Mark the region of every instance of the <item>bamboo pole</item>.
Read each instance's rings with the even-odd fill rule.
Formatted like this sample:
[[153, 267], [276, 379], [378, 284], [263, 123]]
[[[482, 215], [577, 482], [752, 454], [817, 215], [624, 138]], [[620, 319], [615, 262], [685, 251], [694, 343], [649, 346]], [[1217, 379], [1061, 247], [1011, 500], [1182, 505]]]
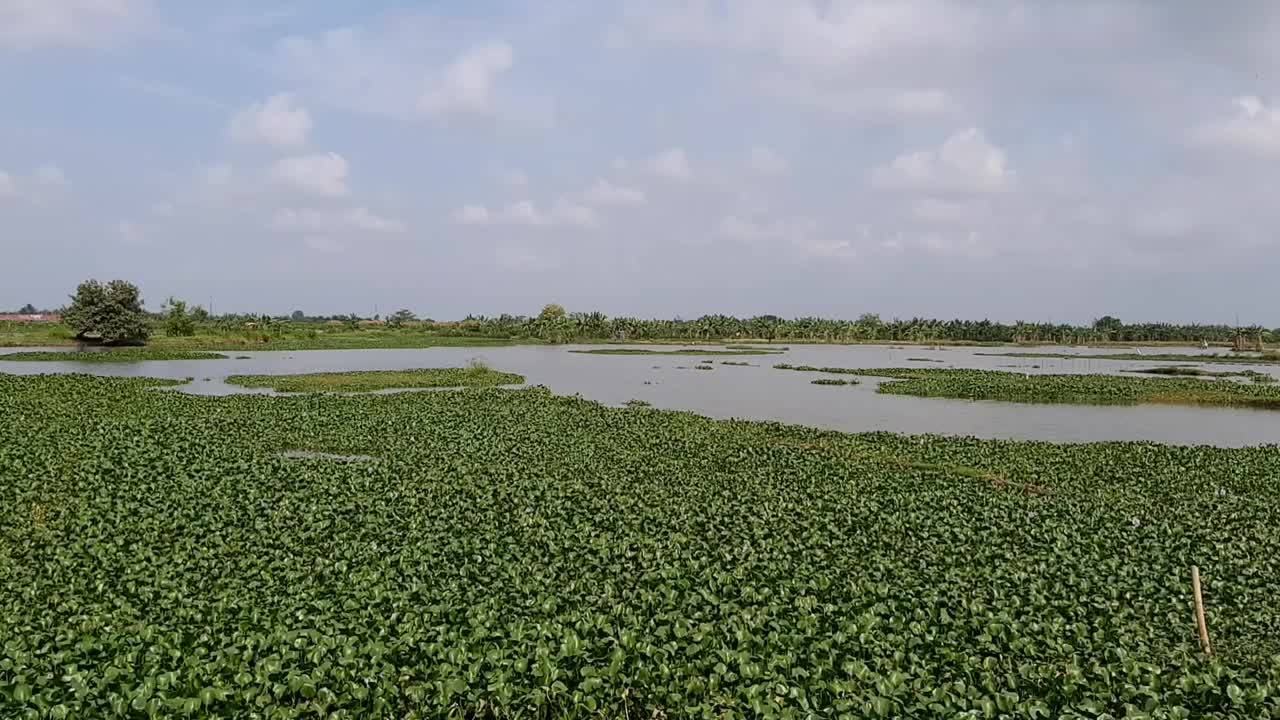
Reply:
[[1201, 587], [1200, 573], [1198, 566], [1192, 566], [1192, 585], [1196, 619], [1202, 648], [1207, 656], [1213, 655], [1209, 637]]

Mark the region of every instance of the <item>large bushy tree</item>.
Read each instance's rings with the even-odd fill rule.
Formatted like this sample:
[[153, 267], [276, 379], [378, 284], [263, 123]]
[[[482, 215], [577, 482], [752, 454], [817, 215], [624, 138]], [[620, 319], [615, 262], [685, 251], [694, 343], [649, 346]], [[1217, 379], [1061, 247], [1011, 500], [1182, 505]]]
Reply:
[[151, 335], [138, 287], [120, 279], [104, 284], [96, 280], [88, 280], [79, 285], [70, 305], [63, 314], [63, 322], [77, 333], [77, 338], [81, 340], [94, 340], [111, 345], [131, 345], [144, 344]]

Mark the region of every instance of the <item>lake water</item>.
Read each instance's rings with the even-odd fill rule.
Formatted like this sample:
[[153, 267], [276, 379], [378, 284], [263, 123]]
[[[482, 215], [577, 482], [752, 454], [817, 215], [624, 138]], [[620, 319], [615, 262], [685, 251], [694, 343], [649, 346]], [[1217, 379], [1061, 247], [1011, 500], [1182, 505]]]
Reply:
[[[1243, 446], [1280, 443], [1280, 411], [1168, 406], [1108, 406], [1042, 405], [921, 398], [876, 394], [877, 379], [863, 379], [863, 385], [848, 387], [811, 385], [818, 374], [772, 370], [774, 363], [862, 368], [885, 367], [976, 368], [1031, 373], [1123, 373], [1164, 363], [1096, 360], [1088, 356], [1129, 350], [1036, 348], [1035, 352], [1073, 352], [1080, 357], [1069, 359], [994, 357], [977, 353], [1005, 352], [999, 348], [939, 348], [869, 346], [797, 345], [782, 355], [714, 357], [714, 371], [694, 370], [702, 356], [607, 356], [572, 353], [573, 346], [544, 346], [271, 352], [227, 352], [247, 359], [196, 361], [164, 361], [117, 364], [3, 362], [0, 372], [20, 373], [81, 372], [103, 375], [196, 378], [183, 392], [217, 395], [245, 391], [222, 382], [227, 375], [455, 367], [477, 358], [497, 370], [522, 373], [532, 385], [545, 385], [555, 392], [617, 405], [636, 398], [666, 409], [686, 410], [712, 417], [778, 421], [851, 432], [886, 431], [1071, 442], [1140, 440], [1189, 445]], [[1280, 377], [1280, 367], [1212, 364], [1212, 370], [1251, 369]], [[1195, 349], [1146, 348], [1145, 353], [1201, 354]], [[751, 363], [753, 367], [723, 366], [722, 360]], [[912, 362], [908, 358], [928, 358], [939, 362]]]

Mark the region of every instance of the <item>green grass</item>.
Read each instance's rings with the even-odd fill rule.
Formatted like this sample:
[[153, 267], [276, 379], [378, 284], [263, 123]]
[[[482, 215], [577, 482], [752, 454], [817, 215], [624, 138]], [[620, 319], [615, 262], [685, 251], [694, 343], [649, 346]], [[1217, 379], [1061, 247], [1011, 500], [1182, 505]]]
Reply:
[[784, 352], [791, 349], [786, 346], [774, 346], [764, 343], [756, 343], [754, 344], [733, 344], [723, 346], [727, 349], [732, 350], [751, 350], [764, 349], [773, 352]]
[[1209, 378], [1232, 378], [1236, 377], [1248, 379], [1256, 383], [1270, 383], [1276, 381], [1273, 376], [1253, 370], [1235, 371], [1211, 371], [1198, 368], [1182, 366], [1162, 366], [1158, 367], [1140, 369], [1132, 371], [1136, 373], [1169, 376], [1204, 377]]
[[97, 349], [80, 352], [74, 351], [36, 351], [4, 353], [0, 355], [0, 361], [45, 362], [112, 363], [127, 363], [149, 361], [202, 360], [227, 359], [226, 355], [216, 353], [173, 349], [160, 347], [131, 347], [127, 348]]
[[3, 321], [0, 325], [0, 348], [15, 347], [44, 347], [67, 346], [76, 344], [75, 335], [69, 328], [60, 324], [35, 323]]
[[[1274, 448], [1228, 450], [1119, 443], [1074, 446], [889, 434], [845, 435], [776, 424], [716, 421], [684, 413], [613, 408], [536, 389], [451, 391], [389, 396], [205, 397], [147, 391], [147, 382], [95, 376], [0, 377], [0, 486], [0, 717], [435, 717], [618, 718], [737, 717], [1036, 718], [1265, 718], [1280, 714], [1280, 504], [1274, 502], [1280, 455]], [[1189, 566], [1201, 567], [1215, 657], [1199, 652], [1191, 609]], [[373, 458], [373, 462], [283, 458], [282, 450]]]
[[365, 371], [279, 375], [232, 375], [225, 380], [228, 384], [251, 388], [267, 388], [282, 392], [306, 393], [325, 392], [367, 392], [380, 390], [464, 387], [490, 387], [504, 385], [524, 384], [525, 378], [521, 375], [498, 372], [483, 366], [466, 368], [442, 368], [382, 371]]
[[697, 356], [701, 357], [714, 356], [748, 356], [781, 354], [783, 350], [740, 349], [712, 350], [687, 349], [673, 350], [656, 350], [630, 347], [626, 348], [605, 348], [568, 351], [574, 353], [596, 355], [611, 355], [626, 356], [630, 355], [649, 356]]
[[744, 367], [757, 367], [757, 365], [748, 362], [742, 361], [720, 361], [720, 364], [725, 366]]
[[834, 367], [822, 367], [802, 365], [799, 366], [783, 363], [773, 365], [774, 369], [807, 372], [816, 372], [832, 374], [864, 374], [864, 371], [857, 369]]
[[860, 384], [860, 380], [851, 379], [821, 378], [810, 381], [813, 385], [838, 386], [852, 386]]
[[1028, 358], [1045, 358], [1083, 360], [1105, 360], [1165, 362], [1242, 364], [1280, 364], [1280, 354], [1271, 351], [1258, 355], [1249, 356], [1216, 354], [1195, 355], [1191, 354], [1149, 354], [1127, 353], [1101, 354], [1081, 354], [1046, 352], [1021, 352], [975, 353], [975, 355], [1003, 357]]
[[1116, 405], [1156, 404], [1198, 405], [1280, 410], [1280, 388], [1231, 382], [1176, 378], [1139, 378], [1103, 375], [1026, 374], [986, 370], [882, 368], [853, 370], [854, 374], [888, 378], [901, 381], [880, 384], [880, 393], [929, 397], [1017, 402]]

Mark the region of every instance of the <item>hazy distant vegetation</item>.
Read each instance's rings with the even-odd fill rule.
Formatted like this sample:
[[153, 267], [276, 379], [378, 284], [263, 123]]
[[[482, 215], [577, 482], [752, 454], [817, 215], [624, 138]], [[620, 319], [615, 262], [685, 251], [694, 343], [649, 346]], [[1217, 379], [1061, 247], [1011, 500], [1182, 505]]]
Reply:
[[[848, 343], [859, 342], [995, 344], [1174, 343], [1231, 343], [1239, 349], [1253, 349], [1280, 337], [1280, 329], [1219, 324], [1126, 323], [1108, 314], [1086, 325], [926, 318], [886, 319], [868, 312], [853, 320], [807, 317], [786, 319], [772, 314], [741, 318], [725, 315], [706, 315], [693, 319], [649, 319], [607, 316], [600, 312], [568, 312], [561, 304], [549, 303], [536, 315], [469, 316], [457, 322], [422, 319], [410, 309], [400, 309], [386, 316], [363, 317], [355, 313], [312, 317], [299, 309], [285, 315], [249, 314], [212, 315], [204, 308], [170, 297], [160, 313], [143, 314], [137, 287], [118, 280], [104, 286], [91, 281], [80, 286], [73, 304], [63, 311], [65, 321], [79, 340], [112, 337], [116, 343], [137, 343], [156, 333], [164, 344], [193, 347], [267, 346], [271, 349], [370, 347], [421, 347], [446, 344], [529, 342], [678, 342], [751, 341], [765, 343], [790, 341]], [[50, 344], [67, 344], [70, 338], [54, 326], [41, 329], [19, 329], [12, 322], [0, 328], [0, 345], [32, 344], [42, 336]], [[117, 301], [108, 302], [110, 289], [122, 294]], [[85, 313], [87, 305], [103, 311]]]

